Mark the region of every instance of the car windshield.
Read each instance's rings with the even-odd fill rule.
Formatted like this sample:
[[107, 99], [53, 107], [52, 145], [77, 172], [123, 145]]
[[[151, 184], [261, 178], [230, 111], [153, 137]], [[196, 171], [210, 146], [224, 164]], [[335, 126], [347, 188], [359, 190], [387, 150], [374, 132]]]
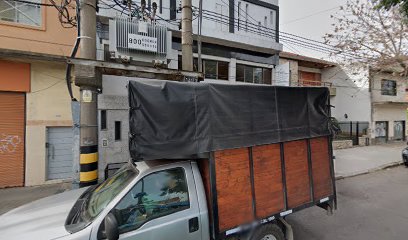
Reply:
[[81, 230], [94, 220], [102, 211], [138, 174], [138, 170], [130, 163], [125, 165], [114, 174], [102, 183], [93, 187], [90, 187], [80, 198], [74, 206], [71, 211], [68, 217], [66, 225], [68, 232], [75, 232]]

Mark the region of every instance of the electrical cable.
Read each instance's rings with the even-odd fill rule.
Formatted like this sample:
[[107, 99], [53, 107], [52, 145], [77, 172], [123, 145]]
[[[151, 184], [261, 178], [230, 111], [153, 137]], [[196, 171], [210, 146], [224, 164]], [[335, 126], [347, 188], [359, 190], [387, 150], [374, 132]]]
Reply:
[[[279, 32], [280, 37], [287, 35], [290, 35], [285, 37], [290, 38], [300, 38], [306, 41], [314, 42], [314, 43], [325, 46], [326, 48], [330, 48], [334, 50], [334, 52], [332, 51], [334, 53], [339, 54], [345, 54], [349, 56], [349, 57], [362, 59], [362, 57], [355, 54], [356, 53], [343, 52], [339, 53], [337, 48], [326, 43], [321, 42], [316, 40], [310, 39], [300, 36], [294, 34], [288, 33], [281, 31], [276, 31]], [[247, 16], [256, 22], [258, 22], [257, 20], [250, 15], [243, 11], [245, 10], [241, 9], [235, 10], [235, 9], [233, 10], [237, 13], [239, 13], [238, 11], [241, 11], [245, 17], [246, 16]], [[224, 0], [220, 0], [224, 3], [223, 5], [227, 7], [228, 7], [228, 2], [227, 4]], [[250, 21], [249, 23], [253, 25], [257, 25], [255, 22], [255, 24]], [[245, 24], [247, 24], [248, 23], [247, 18]], [[262, 27], [269, 29], [272, 29], [263, 26]], [[234, 23], [235, 21], [237, 19], [234, 19]], [[299, 41], [301, 40], [293, 39]], [[239, 18], [238, 21], [240, 20]]]
[[[77, 28], [77, 37], [73, 48], [71, 54], [70, 58], [75, 58], [76, 55], [79, 47], [81, 37], [80, 26], [81, 28], [80, 17], [80, 0], [75, 0], [76, 2], [76, 8]], [[71, 98], [71, 101], [78, 101], [74, 98], [72, 90], [71, 75], [72, 66], [71, 64], [67, 64], [66, 73], [66, 82], [68, 91]]]
[[339, 9], [342, 5], [341, 5], [331, 8], [316, 12], [302, 17], [287, 21], [287, 22], [281, 24], [279, 25], [284, 25], [299, 21], [300, 20], [301, 20], [312, 17], [312, 16], [319, 15], [319, 14], [331, 11], [335, 9]]
[[54, 7], [54, 5], [52, 4], [43, 3], [39, 2], [35, 2], [22, 0], [6, 0], [4, 1], [9, 1], [23, 3], [34, 5], [41, 6], [50, 7]]

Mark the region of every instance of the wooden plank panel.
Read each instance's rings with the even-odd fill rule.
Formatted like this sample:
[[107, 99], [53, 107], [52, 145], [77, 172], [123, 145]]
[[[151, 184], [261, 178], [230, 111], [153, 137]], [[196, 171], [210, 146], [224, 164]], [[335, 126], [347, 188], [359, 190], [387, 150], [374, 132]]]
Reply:
[[328, 137], [324, 137], [320, 138], [310, 139], [311, 150], [312, 168], [314, 189], [314, 193], [315, 201], [328, 196], [332, 194], [333, 190], [332, 189], [332, 182], [330, 170], [330, 164], [328, 144]]
[[284, 143], [285, 170], [286, 168], [286, 181], [288, 204], [288, 208], [294, 208], [306, 203], [311, 202], [310, 189], [310, 181], [308, 169], [308, 161], [307, 144], [306, 140], [300, 140]]
[[273, 144], [267, 145], [253, 147], [254, 182], [256, 205], [256, 214], [258, 218], [265, 218], [284, 210], [284, 201], [281, 166], [280, 144]]
[[252, 205], [252, 200], [250, 174], [250, 170], [249, 153], [247, 148], [240, 148], [242, 149], [224, 150], [215, 152], [215, 160], [217, 191], [218, 202], [219, 224], [220, 231], [224, 231], [245, 223], [248, 223], [254, 220]]

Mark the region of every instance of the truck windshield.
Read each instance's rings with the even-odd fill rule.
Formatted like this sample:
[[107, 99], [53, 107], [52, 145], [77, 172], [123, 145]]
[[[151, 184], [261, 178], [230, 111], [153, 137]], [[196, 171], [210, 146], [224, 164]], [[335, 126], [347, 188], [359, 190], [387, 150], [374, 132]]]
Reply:
[[125, 165], [112, 176], [100, 184], [89, 188], [78, 200], [71, 211], [66, 222], [66, 229], [72, 233], [81, 230], [91, 223], [102, 211], [138, 174], [137, 169], [129, 163]]

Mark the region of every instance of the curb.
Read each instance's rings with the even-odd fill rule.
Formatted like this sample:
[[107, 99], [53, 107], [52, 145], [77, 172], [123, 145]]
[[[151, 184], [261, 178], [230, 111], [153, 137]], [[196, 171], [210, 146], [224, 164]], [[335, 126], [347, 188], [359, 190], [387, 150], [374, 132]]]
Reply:
[[388, 163], [372, 169], [366, 170], [361, 171], [349, 174], [341, 175], [336, 176], [335, 179], [337, 180], [341, 180], [347, 178], [354, 177], [367, 174], [372, 173], [386, 169], [396, 167], [404, 164], [402, 163], [404, 162], [395, 162], [391, 163]]

